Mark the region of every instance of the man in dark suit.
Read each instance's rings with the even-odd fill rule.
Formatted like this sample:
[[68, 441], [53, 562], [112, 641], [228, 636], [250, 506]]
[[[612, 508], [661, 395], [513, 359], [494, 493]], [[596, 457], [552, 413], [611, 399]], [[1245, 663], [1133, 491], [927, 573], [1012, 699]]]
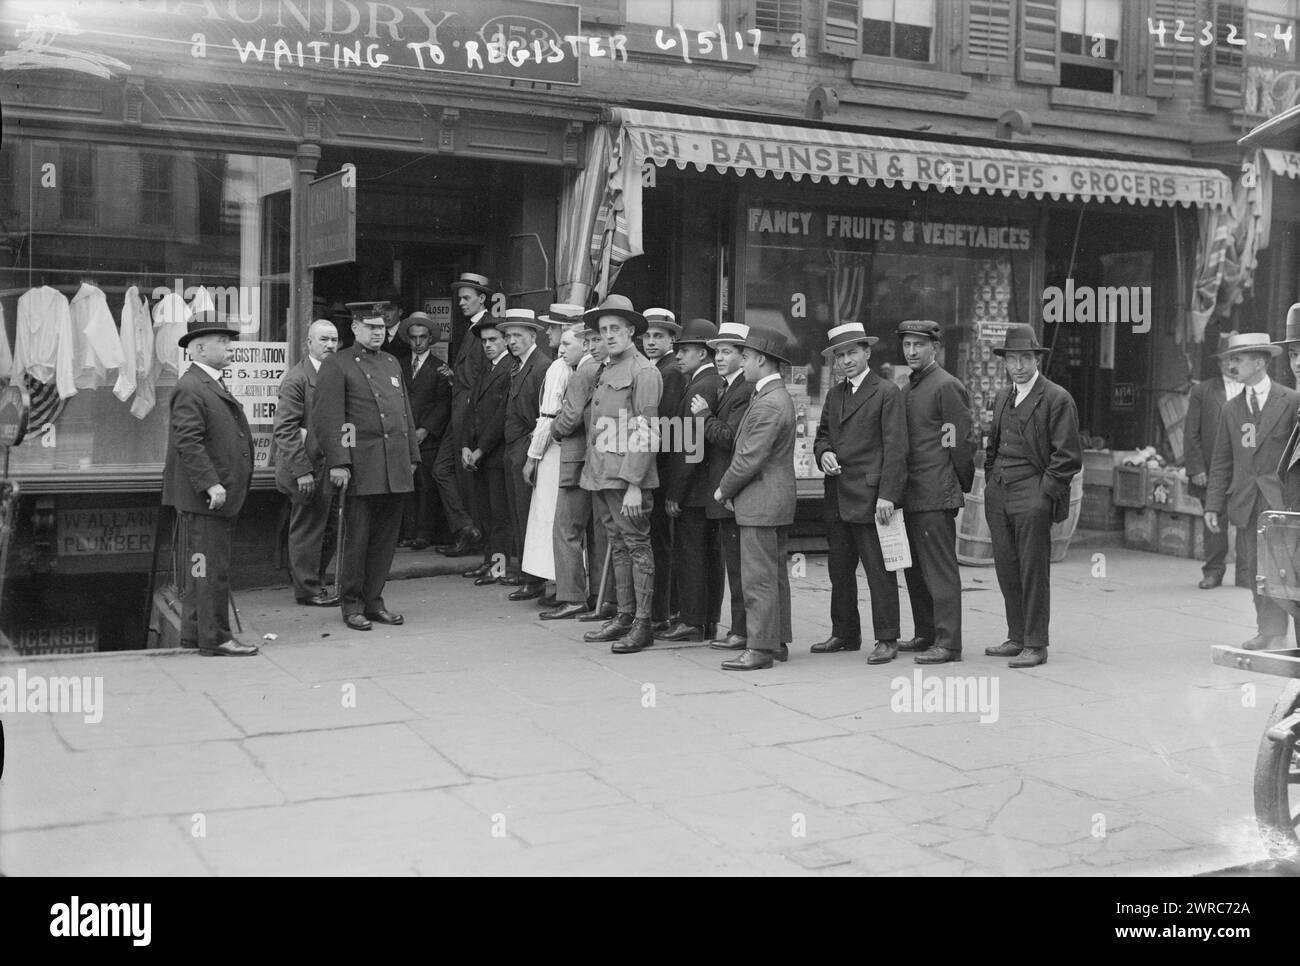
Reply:
[[985, 507], [996, 571], [1007, 615], [1007, 641], [985, 650], [986, 655], [1010, 657], [1009, 666], [1017, 669], [1045, 664], [1049, 643], [1051, 526], [1068, 516], [1071, 480], [1082, 469], [1082, 449], [1075, 403], [1067, 391], [1039, 372], [1040, 361], [1050, 351], [1041, 346], [1031, 325], [1013, 324], [1008, 328], [1003, 345], [992, 351], [1003, 358], [1013, 386], [999, 391], [995, 399], [993, 424], [985, 459]]
[[[650, 515], [650, 537], [655, 563], [654, 594], [651, 629], [657, 635], [667, 631], [677, 604], [673, 578], [672, 525], [666, 511], [662, 488], [668, 472], [668, 453], [659, 453], [656, 458], [656, 469], [661, 489], [655, 493]], [[687, 380], [673, 352], [673, 340], [681, 333], [681, 326], [676, 322], [674, 313], [664, 308], [648, 308], [643, 312], [647, 327], [641, 340], [645, 357], [654, 363], [660, 374], [663, 388], [658, 411], [663, 414], [676, 412]]]
[[742, 578], [746, 609], [747, 647], [738, 657], [722, 662], [723, 670], [771, 669], [775, 660], [786, 661], [793, 635], [786, 547], [788, 530], [794, 519], [796, 498], [793, 459], [796, 417], [793, 402], [780, 377], [780, 364], [789, 364], [785, 335], [774, 330], [752, 325], [742, 348], [746, 378], [754, 384], [753, 396], [739, 427], [731, 463], [715, 491], [713, 498], [732, 507], [740, 529]]
[[504, 428], [506, 491], [514, 547], [520, 561], [520, 569], [500, 580], [502, 584], [517, 587], [507, 598], [512, 601], [535, 600], [545, 592], [545, 579], [522, 571], [522, 560], [533, 486], [525, 474], [532, 434], [539, 416], [542, 385], [551, 359], [537, 342], [538, 335], [544, 328], [531, 309], [513, 308], [506, 310], [501, 326], [511, 358]]
[[708, 342], [715, 350], [715, 364], [725, 385], [715, 407], [701, 395], [691, 397], [691, 412], [704, 420], [709, 500], [705, 515], [717, 524], [719, 542], [726, 571], [731, 619], [727, 635], [711, 642], [713, 648], [727, 650], [745, 650], [747, 646], [747, 628], [740, 558], [740, 535], [733, 511], [712, 497], [732, 460], [737, 432], [753, 393], [753, 385], [745, 377], [740, 347], [748, 336], [749, 327], [743, 323], [725, 322], [719, 328], [718, 337]]
[[398, 336], [411, 347], [411, 354], [402, 366], [416, 428], [416, 436], [421, 458], [420, 466], [416, 473], [414, 494], [408, 503], [408, 512], [414, 511], [414, 532], [413, 549], [422, 550], [430, 546], [434, 525], [434, 500], [438, 491], [432, 472], [440, 444], [450, 419], [452, 393], [450, 381], [442, 371], [440, 361], [432, 352], [435, 323], [426, 313], [416, 311], [402, 321]]
[[352, 320], [353, 346], [326, 359], [319, 374], [312, 422], [326, 457], [331, 483], [343, 491], [343, 542], [338, 579], [344, 623], [353, 630], [370, 630], [373, 622], [395, 625], [403, 624], [403, 617], [387, 610], [382, 596], [399, 538], [403, 497], [414, 490], [413, 478], [421, 458], [401, 363], [379, 349], [385, 335], [385, 318], [363, 313]]
[[[1300, 513], [1300, 415], [1298, 421], [1287, 442], [1277, 468], [1283, 491], [1283, 510]], [[1276, 344], [1287, 351], [1289, 366], [1297, 385], [1300, 386], [1300, 303], [1292, 305], [1288, 312], [1284, 339]], [[1222, 348], [1226, 349], [1227, 337], [1223, 337]], [[1226, 371], [1226, 363], [1221, 357], [1220, 363]], [[1238, 563], [1238, 584], [1240, 585], [1240, 564]], [[1292, 604], [1290, 609], [1293, 614], [1296, 608]]]
[[475, 502], [484, 527], [483, 556], [481, 564], [461, 575], [473, 579], [477, 587], [495, 584], [505, 575], [511, 548], [511, 536], [505, 467], [504, 429], [512, 359], [496, 320], [489, 314], [483, 314], [469, 333], [479, 338], [487, 361], [468, 398], [460, 443], [462, 463], [473, 476], [476, 486]]
[[844, 382], [833, 385], [827, 393], [814, 443], [814, 454], [824, 473], [824, 512], [828, 527], [828, 564], [831, 580], [831, 637], [811, 647], [813, 654], [861, 649], [861, 635], [856, 572], [860, 560], [866, 572], [870, 594], [875, 645], [867, 663], [884, 664], [897, 657], [900, 623], [897, 573], [886, 570], [876, 523], [887, 524], [902, 501], [907, 477], [907, 419], [901, 391], [869, 370], [871, 348], [879, 339], [868, 336], [862, 323], [847, 322], [830, 330], [826, 354], [833, 357], [847, 375]]
[[229, 624], [229, 571], [233, 533], [237, 517], [248, 492], [254, 463], [252, 434], [240, 403], [232, 396], [222, 380], [222, 371], [230, 357], [230, 340], [239, 336], [238, 328], [227, 325], [212, 311], [200, 311], [189, 321], [187, 332], [176, 341], [188, 350], [193, 363], [178, 379], [170, 401], [169, 438], [164, 471], [162, 502], [178, 511], [184, 540], [183, 566], [185, 577], [181, 630], [182, 646], [197, 647], [204, 656], [250, 656], [258, 653], [258, 647], [233, 639]]
[[[1228, 377], [1228, 361], [1222, 353], [1227, 347], [1228, 335], [1220, 335], [1218, 347], [1219, 376], [1199, 382], [1191, 389], [1185, 425], [1185, 466], [1189, 481], [1191, 494], [1199, 500], [1205, 501], [1209, 466], [1213, 453], [1221, 411], [1226, 402], [1241, 392], [1242, 384]], [[1212, 589], [1221, 585], [1226, 570], [1227, 536], [1225, 528], [1214, 534], [1203, 521], [1205, 560], [1202, 570], [1203, 576], [1198, 585], [1200, 589]], [[1249, 586], [1242, 583], [1244, 575], [1238, 566], [1237, 586]]]
[[961, 660], [962, 642], [961, 584], [956, 551], [956, 514], [974, 480], [974, 453], [970, 442], [971, 416], [968, 392], [960, 381], [943, 369], [936, 360], [943, 332], [937, 321], [911, 320], [900, 323], [896, 331], [901, 340], [904, 359], [912, 370], [903, 395], [907, 420], [907, 482], [903, 498], [905, 527], [914, 563], [905, 571], [914, 622], [914, 638], [899, 645], [899, 651], [916, 652], [916, 664], [935, 664]]
[[709, 409], [716, 407], [724, 383], [714, 363], [715, 350], [707, 343], [718, 335], [717, 325], [704, 318], [687, 321], [674, 345], [676, 357], [686, 380], [675, 410], [660, 409], [660, 445], [667, 458], [667, 479], [662, 481], [666, 514], [674, 523], [674, 579], [680, 611], [679, 621], [654, 636], [667, 641], [702, 641], [715, 632], [722, 598], [724, 572], [716, 524], [706, 513], [714, 487], [709, 487], [702, 419], [692, 413], [692, 399], [702, 397]]
[[[1213, 532], [1219, 532], [1225, 515], [1237, 528], [1236, 553], [1238, 577], [1257, 574], [1257, 523], [1260, 512], [1283, 508], [1285, 500], [1277, 470], [1296, 422], [1300, 393], [1270, 380], [1266, 372], [1271, 358], [1281, 353], [1281, 346], [1269, 343], [1264, 332], [1230, 335], [1225, 352], [1230, 376], [1245, 386], [1241, 394], [1224, 405], [1212, 455], [1205, 508], [1205, 524]], [[1252, 650], [1286, 647], [1288, 612], [1273, 599], [1254, 592], [1258, 634], [1240, 646]]]
[[319, 369], [325, 359], [336, 352], [338, 344], [337, 328], [329, 320], [318, 319], [309, 326], [306, 357], [286, 371], [280, 384], [273, 426], [276, 456], [276, 485], [291, 501], [288, 541], [290, 573], [297, 603], [310, 606], [338, 606], [339, 596], [323, 591], [325, 575], [334, 554], [336, 531], [333, 525], [338, 497], [329, 481], [325, 458], [312, 426], [312, 411]]

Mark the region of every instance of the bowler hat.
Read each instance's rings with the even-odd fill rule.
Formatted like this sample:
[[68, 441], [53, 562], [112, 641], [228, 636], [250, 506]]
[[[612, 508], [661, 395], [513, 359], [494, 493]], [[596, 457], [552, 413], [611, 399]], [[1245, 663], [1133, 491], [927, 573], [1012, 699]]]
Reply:
[[724, 322], [720, 327], [716, 338], [708, 339], [708, 345], [715, 349], [722, 345], [742, 345], [748, 336], [749, 326], [743, 323], [731, 322]]
[[936, 341], [940, 341], [942, 336], [941, 326], [936, 322], [928, 320], [907, 320], [899, 323], [896, 333], [900, 338], [909, 334], [926, 336]]
[[583, 315], [584, 307], [580, 305], [569, 303], [552, 303], [546, 313], [537, 316], [538, 321], [550, 325], [562, 325], [579, 321]]
[[792, 364], [787, 355], [787, 335], [773, 329], [759, 326], [749, 326], [747, 338], [738, 345], [742, 348], [747, 348], [763, 354], [782, 363]]
[[1236, 352], [1250, 351], [1275, 356], [1281, 354], [1282, 350], [1280, 345], [1269, 342], [1267, 333], [1235, 333], [1229, 336], [1227, 346], [1217, 356], [1226, 356]]
[[583, 314], [582, 319], [588, 329], [599, 331], [599, 321], [602, 316], [614, 315], [624, 319], [632, 324], [636, 335], [644, 333], [647, 327], [647, 321], [644, 315], [635, 311], [632, 302], [623, 295], [610, 295], [596, 308], [588, 310]]
[[1032, 351], [1046, 355], [1051, 351], [1039, 343], [1037, 335], [1032, 326], [1022, 323], [1014, 323], [1009, 325], [1004, 337], [1004, 346], [992, 348], [993, 354], [1003, 357], [1008, 352]]
[[470, 287], [489, 297], [493, 294], [488, 277], [477, 273], [465, 272], [460, 275], [457, 281], [450, 286], [454, 295], [463, 287]]
[[876, 337], [868, 336], [863, 325], [858, 322], [846, 322], [829, 330], [828, 335], [830, 341], [826, 348], [822, 350], [824, 355], [832, 355], [839, 347], [863, 343], [869, 348], [880, 340]]
[[522, 327], [529, 328], [536, 332], [540, 332], [545, 328], [544, 324], [538, 322], [533, 309], [523, 308], [510, 308], [505, 311], [505, 317], [499, 321], [498, 328], [515, 327]]
[[1285, 338], [1274, 344], [1280, 347], [1300, 343], [1300, 303], [1296, 303], [1289, 308], [1286, 319]]
[[688, 321], [682, 328], [681, 335], [674, 340], [674, 346], [691, 345], [709, 346], [711, 340], [718, 335], [718, 327], [708, 319], [698, 318]]
[[676, 322], [675, 314], [669, 310], [662, 308], [648, 308], [643, 312], [647, 327], [657, 327], [666, 331], [675, 338], [682, 332], [682, 326]]
[[434, 341], [439, 341], [441, 333], [441, 327], [426, 313], [419, 310], [410, 314], [399, 323], [398, 336], [409, 343], [409, 329], [416, 324], [427, 328]]
[[181, 348], [185, 348], [194, 339], [202, 336], [216, 334], [227, 334], [233, 339], [238, 338], [240, 332], [238, 328], [232, 327], [213, 310], [204, 310], [195, 314], [189, 319], [186, 332], [177, 339], [177, 343]]

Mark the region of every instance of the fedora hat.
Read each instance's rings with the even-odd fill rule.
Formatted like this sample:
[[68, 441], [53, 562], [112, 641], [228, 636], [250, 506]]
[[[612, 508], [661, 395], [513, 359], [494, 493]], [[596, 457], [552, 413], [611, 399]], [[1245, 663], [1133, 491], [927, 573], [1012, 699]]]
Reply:
[[670, 333], [675, 338], [682, 333], [682, 326], [676, 322], [675, 314], [669, 310], [662, 308], [649, 308], [643, 311], [647, 327], [658, 327]]
[[845, 322], [829, 330], [828, 335], [830, 342], [822, 351], [824, 355], [833, 355], [834, 351], [843, 346], [863, 343], [869, 348], [879, 341], [878, 337], [867, 336], [863, 324], [856, 322]]
[[489, 297], [493, 294], [488, 277], [477, 273], [463, 272], [451, 286], [451, 290], [455, 295], [461, 287], [470, 287]]
[[936, 341], [940, 341], [942, 336], [941, 326], [936, 322], [928, 320], [907, 320], [899, 323], [896, 333], [900, 338], [909, 334], [926, 336]]
[[688, 321], [682, 328], [681, 335], [674, 340], [674, 346], [691, 345], [709, 346], [711, 341], [718, 335], [718, 328], [712, 321], [701, 318], [696, 318]]
[[1280, 347], [1300, 343], [1300, 303], [1296, 303], [1290, 307], [1287, 314], [1284, 338], [1275, 344]]
[[189, 319], [186, 332], [177, 339], [178, 347], [185, 348], [194, 339], [202, 336], [216, 334], [225, 334], [234, 339], [238, 338], [240, 332], [237, 327], [232, 327], [213, 310], [204, 310], [195, 314]]
[[993, 348], [992, 353], [1003, 358], [1007, 352], [1032, 351], [1046, 355], [1051, 351], [1039, 343], [1037, 335], [1032, 326], [1022, 323], [1012, 323], [1005, 333], [1003, 346]]
[[517, 327], [531, 328], [535, 333], [542, 331], [546, 326], [542, 323], [538, 322], [534, 310], [526, 308], [507, 308], [504, 317], [498, 322], [498, 328]]
[[750, 326], [745, 340], [739, 343], [740, 348], [747, 348], [763, 354], [786, 364], [792, 364], [788, 357], [787, 340], [786, 335], [776, 330], [759, 326]]
[[584, 307], [580, 305], [569, 303], [552, 303], [546, 313], [537, 316], [538, 321], [550, 325], [562, 325], [579, 321], [583, 315]]
[[1234, 333], [1229, 336], [1226, 347], [1216, 355], [1221, 357], [1237, 352], [1247, 351], [1267, 354], [1274, 357], [1282, 353], [1281, 345], [1270, 342], [1267, 333]]
[[644, 315], [635, 311], [631, 301], [623, 295], [610, 295], [596, 308], [588, 310], [583, 314], [582, 319], [588, 329], [599, 331], [599, 320], [602, 316], [614, 315], [624, 319], [632, 324], [636, 335], [644, 333], [647, 327], [647, 321]]
[[409, 329], [414, 325], [420, 325], [426, 327], [435, 341], [440, 341], [441, 331], [441, 326], [426, 313], [421, 311], [417, 311], [410, 314], [399, 323], [398, 330], [399, 337], [409, 343]]
[[720, 326], [717, 337], [708, 340], [708, 345], [715, 349], [722, 345], [741, 345], [748, 336], [749, 326], [743, 323], [731, 322], [725, 322]]

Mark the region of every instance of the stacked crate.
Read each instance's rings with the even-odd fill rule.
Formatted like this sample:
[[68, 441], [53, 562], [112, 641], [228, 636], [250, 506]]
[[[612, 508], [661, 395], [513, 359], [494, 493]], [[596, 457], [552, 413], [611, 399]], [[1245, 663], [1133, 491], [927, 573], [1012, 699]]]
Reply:
[[1083, 495], [1078, 527], [1093, 530], [1116, 531], [1124, 529], [1124, 513], [1122, 508], [1115, 505], [1113, 501], [1114, 469], [1123, 453], [1106, 450], [1084, 450]]

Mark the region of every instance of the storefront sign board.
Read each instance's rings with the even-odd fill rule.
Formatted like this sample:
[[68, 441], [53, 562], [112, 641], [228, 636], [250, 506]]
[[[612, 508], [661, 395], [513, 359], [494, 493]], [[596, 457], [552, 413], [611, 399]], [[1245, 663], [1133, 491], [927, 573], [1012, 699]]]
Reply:
[[[272, 428], [280, 382], [287, 367], [287, 342], [247, 342], [237, 341], [231, 343], [231, 362], [223, 371], [223, 379], [231, 393], [241, 404], [253, 434], [255, 467], [269, 467], [273, 445]], [[182, 355], [178, 370], [183, 373], [191, 363]]]
[[356, 257], [356, 203], [355, 172], [345, 169], [311, 182], [308, 186], [307, 206], [308, 210], [307, 253], [308, 267], [313, 269], [337, 264], [354, 262]]
[[56, 515], [56, 553], [61, 556], [88, 556], [139, 553], [152, 553], [158, 509], [149, 507], [116, 508], [112, 507], [95, 507], [82, 509], [60, 509]]

